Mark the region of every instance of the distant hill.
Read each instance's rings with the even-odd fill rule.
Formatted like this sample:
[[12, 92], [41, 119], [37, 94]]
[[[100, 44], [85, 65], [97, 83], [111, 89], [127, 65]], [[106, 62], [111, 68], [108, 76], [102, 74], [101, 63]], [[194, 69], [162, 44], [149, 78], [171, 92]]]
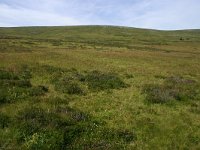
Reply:
[[58, 27], [20, 27], [4, 28], [0, 28], [0, 39], [5, 37], [10, 38], [18, 38], [39, 39], [43, 39], [60, 40], [81, 43], [95, 44], [99, 45], [103, 44], [109, 46], [118, 46], [125, 47], [129, 46], [130, 47], [137, 44], [145, 44], [151, 43], [158, 44], [162, 44], [170, 42], [176, 42], [181, 40], [192, 41], [200, 41], [200, 29], [194, 30], [186, 30], [166, 31], [146, 29], [142, 29], [129, 27], [107, 26], [62, 26]]

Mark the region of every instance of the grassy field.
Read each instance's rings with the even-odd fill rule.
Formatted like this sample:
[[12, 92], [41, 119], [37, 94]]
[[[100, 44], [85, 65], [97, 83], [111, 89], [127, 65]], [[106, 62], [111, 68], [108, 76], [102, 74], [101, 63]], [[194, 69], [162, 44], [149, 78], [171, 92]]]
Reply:
[[151, 149], [174, 150], [178, 149], [191, 150], [200, 150], [200, 30], [168, 31], [151, 30], [132, 28], [104, 26], [77, 26], [75, 27], [32, 27], [10, 28], [0, 28], [0, 149], [103, 149]]

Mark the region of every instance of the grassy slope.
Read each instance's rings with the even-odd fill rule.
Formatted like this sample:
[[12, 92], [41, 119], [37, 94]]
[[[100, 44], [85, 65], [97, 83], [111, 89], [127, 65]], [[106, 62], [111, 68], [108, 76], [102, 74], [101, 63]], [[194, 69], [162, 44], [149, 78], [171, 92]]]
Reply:
[[[76, 27], [35, 27], [13, 28], [0, 28], [0, 67], [15, 71], [24, 64], [31, 68], [39, 68], [44, 65], [48, 65], [58, 68], [76, 68], [79, 72], [97, 70], [103, 72], [112, 72], [116, 73], [130, 86], [126, 88], [116, 89], [110, 91], [90, 92], [83, 96], [72, 95], [68, 105], [75, 110], [79, 110], [90, 115], [95, 118], [106, 123], [105, 127], [111, 130], [126, 130], [134, 133], [135, 137], [134, 140], [128, 143], [123, 143], [123, 148], [128, 149], [196, 149], [200, 148], [200, 100], [175, 101], [165, 104], [147, 104], [146, 95], [141, 91], [146, 84], [155, 84], [163, 83], [165, 77], [176, 76], [180, 76], [192, 79], [199, 83], [200, 79], [200, 30], [170, 31], [163, 31], [118, 27], [96, 26], [78, 26]], [[13, 118], [17, 112], [31, 105], [37, 105], [46, 109], [51, 108], [46, 101], [40, 101], [35, 104], [33, 102], [21, 100], [11, 104], [4, 104], [0, 106], [0, 111]], [[49, 79], [50, 73], [37, 71], [33, 69], [31, 81], [32, 85], [44, 85], [49, 87], [49, 91], [42, 99], [47, 99], [54, 96], [63, 97], [63, 95], [57, 92], [54, 88]], [[12, 126], [1, 130], [0, 139], [7, 141], [6, 146], [11, 147], [15, 144], [15, 131], [12, 131]], [[127, 74], [134, 77], [127, 78]], [[24, 145], [17, 144], [19, 148]]]

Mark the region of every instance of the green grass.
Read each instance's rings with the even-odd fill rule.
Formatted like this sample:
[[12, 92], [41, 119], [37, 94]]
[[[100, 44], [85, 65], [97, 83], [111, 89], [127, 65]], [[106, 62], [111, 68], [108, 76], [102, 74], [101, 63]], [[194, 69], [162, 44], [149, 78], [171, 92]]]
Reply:
[[200, 144], [200, 40], [200, 30], [166, 31], [152, 30], [122, 27], [102, 26], [74, 26], [69, 27], [32, 27], [10, 28], [0, 28], [0, 149], [171, 149], [200, 149]]

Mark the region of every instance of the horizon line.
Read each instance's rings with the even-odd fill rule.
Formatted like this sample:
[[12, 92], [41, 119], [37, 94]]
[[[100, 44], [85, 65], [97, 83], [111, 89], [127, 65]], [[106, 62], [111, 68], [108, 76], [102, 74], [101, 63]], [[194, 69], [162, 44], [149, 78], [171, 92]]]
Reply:
[[191, 30], [200, 30], [200, 28], [191, 28], [175, 29], [161, 29], [151, 28], [135, 27], [130, 26], [114, 25], [91, 25], [87, 24], [89, 25], [32, 25], [28, 26], [30, 25], [25, 26], [27, 25], [23, 26], [0, 26], [0, 28], [24, 28], [39, 27], [90, 27], [94, 26], [93, 27], [97, 26], [102, 27], [111, 27], [126, 28], [130, 28], [137, 29], [148, 30], [163, 31], [183, 31], [188, 30], [186, 31]]

